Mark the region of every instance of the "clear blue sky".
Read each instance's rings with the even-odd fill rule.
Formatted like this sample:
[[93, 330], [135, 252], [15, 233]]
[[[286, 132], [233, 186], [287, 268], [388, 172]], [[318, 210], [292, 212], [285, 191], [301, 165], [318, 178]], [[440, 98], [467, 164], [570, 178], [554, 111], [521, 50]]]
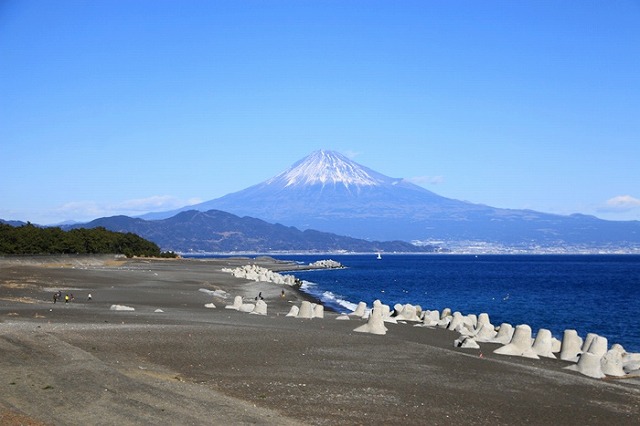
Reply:
[[165, 210], [219, 197], [271, 178], [316, 149], [334, 149], [387, 176], [408, 178], [443, 196], [506, 208], [525, 208], [560, 214], [583, 213], [614, 220], [640, 219], [640, 1], [490, 1], [350, 1], [346, 0], [252, 1], [0, 0], [0, 217], [48, 224], [70, 219], [85, 220], [103, 216]]

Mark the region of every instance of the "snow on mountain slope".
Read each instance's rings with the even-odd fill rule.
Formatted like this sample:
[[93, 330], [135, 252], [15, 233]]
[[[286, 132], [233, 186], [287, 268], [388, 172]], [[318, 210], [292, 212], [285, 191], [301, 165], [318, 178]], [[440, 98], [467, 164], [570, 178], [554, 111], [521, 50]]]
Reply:
[[339, 153], [332, 151], [319, 150], [299, 161], [286, 171], [266, 181], [265, 185], [280, 185], [285, 187], [305, 185], [312, 185], [341, 184], [346, 187], [353, 186], [377, 186], [390, 183], [391, 179], [356, 163]]

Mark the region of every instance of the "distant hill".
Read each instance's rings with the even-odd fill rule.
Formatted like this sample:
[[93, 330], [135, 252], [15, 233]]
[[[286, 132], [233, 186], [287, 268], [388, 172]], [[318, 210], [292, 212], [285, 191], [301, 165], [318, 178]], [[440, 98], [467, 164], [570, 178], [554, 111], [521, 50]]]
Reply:
[[65, 228], [84, 228], [103, 227], [113, 231], [134, 233], [157, 244], [164, 250], [183, 252], [263, 252], [286, 251], [305, 251], [328, 252], [344, 250], [350, 252], [433, 252], [437, 250], [435, 246], [418, 247], [409, 243], [400, 241], [375, 242], [311, 230], [302, 231], [297, 228], [268, 223], [262, 220], [250, 217], [242, 217], [216, 210], [201, 212], [193, 210], [182, 212], [170, 218], [156, 220], [147, 220], [122, 216], [100, 218], [83, 225], [72, 225]]
[[317, 151], [297, 162], [291, 168], [268, 180], [240, 191], [199, 204], [168, 212], [152, 213], [142, 216], [146, 219], [158, 219], [175, 215], [179, 211], [195, 209], [201, 211], [216, 209], [225, 211], [241, 216], [250, 215], [272, 223], [281, 223], [303, 229], [312, 229], [371, 240], [436, 240], [448, 242], [461, 241], [483, 241], [512, 246], [545, 247], [572, 246], [603, 247], [640, 246], [640, 221], [608, 221], [580, 214], [567, 216], [550, 214], [529, 210], [503, 209], [446, 198], [399, 178], [391, 178], [352, 161], [337, 152], [329, 151]]

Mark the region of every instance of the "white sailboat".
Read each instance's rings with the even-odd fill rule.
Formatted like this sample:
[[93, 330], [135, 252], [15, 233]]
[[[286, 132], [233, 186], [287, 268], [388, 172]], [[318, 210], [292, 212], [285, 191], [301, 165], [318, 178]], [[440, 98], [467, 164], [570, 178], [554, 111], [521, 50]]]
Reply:
[[382, 259], [381, 253], [379, 251], [377, 254], [377, 258], [378, 260]]

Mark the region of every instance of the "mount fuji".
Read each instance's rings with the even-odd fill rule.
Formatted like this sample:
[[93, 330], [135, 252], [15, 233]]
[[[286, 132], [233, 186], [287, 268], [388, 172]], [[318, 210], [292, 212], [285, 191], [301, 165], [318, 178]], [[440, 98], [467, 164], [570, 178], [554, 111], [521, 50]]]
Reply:
[[362, 239], [386, 241], [393, 240], [416, 241], [480, 241], [513, 246], [553, 246], [626, 247], [640, 243], [640, 221], [617, 222], [601, 220], [595, 217], [577, 214], [568, 216], [550, 214], [527, 210], [502, 209], [443, 197], [403, 179], [388, 177], [355, 162], [337, 152], [321, 150], [312, 153], [294, 164], [287, 170], [261, 183], [225, 196], [170, 212], [150, 213], [141, 217], [145, 219], [163, 219], [187, 210], [207, 211], [213, 209], [221, 210], [240, 216], [248, 216], [301, 229], [313, 229]]

